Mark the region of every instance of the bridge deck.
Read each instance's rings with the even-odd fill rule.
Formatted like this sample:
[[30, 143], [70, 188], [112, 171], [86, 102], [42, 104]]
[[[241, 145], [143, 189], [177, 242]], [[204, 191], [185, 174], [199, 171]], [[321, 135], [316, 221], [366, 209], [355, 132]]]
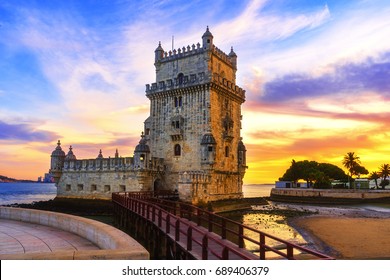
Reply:
[[[113, 201], [116, 206], [125, 211], [131, 211], [156, 226], [178, 246], [179, 246], [195, 259], [259, 259], [274, 258], [293, 259], [332, 259], [331, 257], [304, 247], [294, 244], [276, 237], [241, 224], [188, 204], [155, 198], [153, 197], [153, 193], [113, 193]], [[256, 245], [259, 255], [254, 254], [244, 248], [246, 242]], [[270, 240], [280, 243], [277, 247], [266, 244]], [[247, 234], [249, 231], [251, 235]]]

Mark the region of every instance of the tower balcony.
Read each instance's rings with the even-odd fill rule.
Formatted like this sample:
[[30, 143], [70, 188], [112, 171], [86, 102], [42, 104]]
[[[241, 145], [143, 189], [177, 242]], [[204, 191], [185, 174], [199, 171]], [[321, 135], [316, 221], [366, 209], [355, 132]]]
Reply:
[[172, 140], [172, 141], [176, 141], [183, 140], [183, 136], [184, 134], [183, 129], [182, 129], [176, 128], [178, 129], [171, 129], [170, 133], [169, 134]]

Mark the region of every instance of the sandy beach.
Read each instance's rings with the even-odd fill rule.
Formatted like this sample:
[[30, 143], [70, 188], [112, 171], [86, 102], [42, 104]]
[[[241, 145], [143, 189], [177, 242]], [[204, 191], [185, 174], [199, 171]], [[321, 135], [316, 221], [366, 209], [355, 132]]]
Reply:
[[374, 259], [390, 259], [390, 218], [369, 218], [330, 216], [318, 216], [316, 215], [295, 219], [292, 224], [304, 237], [310, 243], [312, 242], [315, 247], [338, 259], [353, 259], [357, 260]]

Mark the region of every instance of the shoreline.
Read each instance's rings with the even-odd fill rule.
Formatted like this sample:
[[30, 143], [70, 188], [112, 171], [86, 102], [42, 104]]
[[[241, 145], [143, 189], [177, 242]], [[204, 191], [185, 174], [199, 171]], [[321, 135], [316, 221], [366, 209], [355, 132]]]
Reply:
[[[366, 209], [360, 209], [354, 208], [348, 209], [329, 207], [313, 206], [309, 206], [310, 210], [314, 215], [299, 216], [287, 219], [287, 223], [303, 236], [306, 241], [309, 248], [323, 252], [337, 259], [352, 260], [390, 259], [390, 212], [382, 212]], [[288, 205], [291, 210], [301, 211], [298, 205]], [[286, 205], [281, 206], [286, 208]]]

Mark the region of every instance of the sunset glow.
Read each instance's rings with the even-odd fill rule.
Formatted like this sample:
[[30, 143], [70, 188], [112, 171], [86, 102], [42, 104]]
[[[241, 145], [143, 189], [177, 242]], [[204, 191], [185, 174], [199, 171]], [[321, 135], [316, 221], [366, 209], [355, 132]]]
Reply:
[[271, 183], [277, 180], [290, 165], [292, 159], [301, 160], [305, 159], [331, 163], [342, 167], [342, 158], [348, 152], [355, 152], [369, 171], [377, 171], [381, 164], [390, 162], [390, 2], [385, 0], [315, 1], [294, 0], [216, 1], [95, 1], [18, 1], [4, 0], [0, 5], [0, 175], [17, 178], [35, 180], [49, 170], [50, 156], [59, 138], [66, 153], [70, 144], [77, 158], [96, 158], [101, 148], [104, 156], [113, 156], [117, 148], [121, 156], [132, 156], [142, 130], [144, 120], [149, 116], [149, 101], [145, 95], [145, 84], [155, 82], [154, 51], [160, 41], [167, 51], [171, 48], [173, 35], [175, 48], [199, 43], [207, 24], [214, 36], [214, 45], [228, 53], [232, 45], [238, 56], [237, 84], [246, 90], [246, 101], [243, 105], [243, 139], [247, 149], [248, 168], [244, 183]]

